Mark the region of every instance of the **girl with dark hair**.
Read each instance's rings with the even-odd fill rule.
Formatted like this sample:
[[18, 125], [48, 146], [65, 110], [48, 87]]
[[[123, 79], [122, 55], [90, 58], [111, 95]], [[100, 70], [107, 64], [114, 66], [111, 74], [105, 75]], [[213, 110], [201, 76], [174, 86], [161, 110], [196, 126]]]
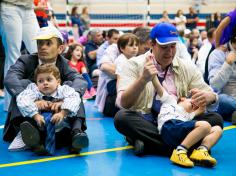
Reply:
[[76, 43], [71, 45], [70, 44], [68, 51], [65, 56], [66, 58], [70, 60], [68, 63], [69, 64], [71, 68], [73, 68], [82, 75], [87, 82], [88, 84], [88, 88], [85, 93], [83, 98], [86, 99], [91, 99], [95, 97], [96, 96], [96, 92], [95, 88], [94, 88], [91, 80], [88, 73], [84, 62], [83, 53], [83, 46], [80, 44]]

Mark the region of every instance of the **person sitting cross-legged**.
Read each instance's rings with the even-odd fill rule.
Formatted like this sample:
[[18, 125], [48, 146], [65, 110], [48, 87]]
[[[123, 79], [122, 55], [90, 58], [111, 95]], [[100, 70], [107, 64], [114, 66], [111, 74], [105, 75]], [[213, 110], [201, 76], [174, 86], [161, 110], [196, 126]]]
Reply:
[[[41, 28], [36, 38], [38, 50], [38, 53], [27, 55], [22, 55], [16, 62], [8, 71], [6, 76], [4, 80], [4, 85], [11, 95], [12, 99], [4, 127], [3, 136], [4, 141], [11, 142], [16, 136], [19, 133], [21, 124], [25, 122], [25, 118], [19, 110], [16, 103], [16, 98], [30, 83], [34, 82], [34, 72], [38, 65], [45, 64], [53, 64], [59, 69], [60, 75], [61, 85], [67, 85], [71, 87], [82, 96], [87, 88], [87, 84], [81, 75], [74, 70], [70, 68], [68, 64], [68, 60], [64, 58], [61, 54], [64, 48], [62, 44], [63, 38], [60, 32], [53, 26], [46, 27]], [[62, 131], [61, 145], [65, 145], [67, 139], [72, 140], [72, 143], [81, 143], [82, 147], [86, 147], [86, 145], [82, 145], [87, 143], [88, 139], [86, 132], [85, 134], [86, 126], [86, 121], [84, 108], [83, 101], [81, 101], [77, 113], [70, 121], [70, 133], [68, 137], [64, 137], [67, 133]], [[71, 148], [74, 152], [73, 144]]]
[[[60, 73], [58, 69], [55, 65], [51, 64], [41, 64], [35, 71], [35, 83], [29, 84], [26, 89], [17, 96], [17, 105], [20, 111], [27, 121], [21, 123], [20, 128], [22, 135], [23, 140], [26, 145], [31, 148], [37, 153], [42, 154], [42, 152], [46, 154], [54, 155], [55, 151], [56, 141], [56, 132], [60, 132], [64, 128], [70, 128], [69, 122], [77, 113], [79, 109], [81, 100], [79, 93], [72, 88], [66, 85], [60, 85]], [[79, 144], [75, 142], [71, 143], [74, 148], [82, 148], [80, 145], [88, 145], [88, 140], [84, 140], [83, 144], [77, 145]]]

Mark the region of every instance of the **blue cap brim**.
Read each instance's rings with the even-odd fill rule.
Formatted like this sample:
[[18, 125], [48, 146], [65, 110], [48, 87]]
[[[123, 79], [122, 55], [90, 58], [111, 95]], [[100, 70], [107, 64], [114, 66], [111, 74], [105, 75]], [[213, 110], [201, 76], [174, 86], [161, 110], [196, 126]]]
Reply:
[[167, 37], [169, 38], [165, 37], [158, 37], [160, 38], [156, 39], [156, 42], [160, 45], [165, 45], [179, 42], [180, 41], [178, 37]]

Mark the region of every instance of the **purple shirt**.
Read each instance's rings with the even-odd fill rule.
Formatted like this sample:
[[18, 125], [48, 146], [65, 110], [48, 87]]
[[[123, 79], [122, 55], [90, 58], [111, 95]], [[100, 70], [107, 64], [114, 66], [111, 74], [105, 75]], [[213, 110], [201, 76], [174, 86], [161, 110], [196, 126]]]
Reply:
[[220, 39], [220, 45], [222, 45], [228, 42], [232, 36], [233, 29], [236, 25], [236, 10], [234, 10], [230, 12], [226, 15], [226, 17], [229, 16], [230, 18], [230, 22], [228, 26], [226, 26], [222, 33], [222, 35]]

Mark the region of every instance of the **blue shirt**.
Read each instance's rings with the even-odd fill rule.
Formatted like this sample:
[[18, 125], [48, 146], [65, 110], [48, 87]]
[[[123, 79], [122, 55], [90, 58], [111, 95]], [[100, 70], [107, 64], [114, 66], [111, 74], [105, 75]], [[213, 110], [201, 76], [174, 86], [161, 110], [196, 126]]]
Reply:
[[[191, 23], [186, 23], [186, 27], [191, 30], [196, 28], [197, 27], [197, 23], [195, 22]], [[190, 19], [194, 19], [198, 17], [198, 15], [196, 14], [187, 14], [186, 16], [187, 20]]]
[[92, 69], [91, 68], [95, 63], [96, 65], [96, 59], [91, 59], [88, 55], [89, 52], [93, 51], [98, 49], [98, 46], [92, 41], [90, 41], [86, 44], [85, 49], [86, 62], [88, 69]]

